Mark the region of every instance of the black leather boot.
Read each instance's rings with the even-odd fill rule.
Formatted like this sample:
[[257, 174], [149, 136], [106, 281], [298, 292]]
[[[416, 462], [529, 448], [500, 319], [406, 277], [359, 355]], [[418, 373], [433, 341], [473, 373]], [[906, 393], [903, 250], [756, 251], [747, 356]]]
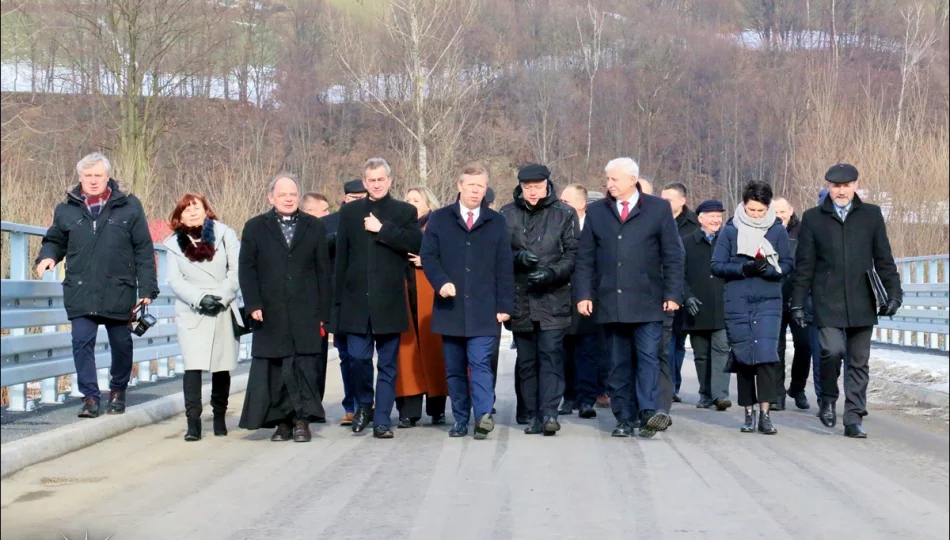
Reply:
[[187, 430], [183, 440], [191, 442], [193, 441], [197, 441], [201, 439], [201, 423], [200, 418], [187, 418]]
[[740, 429], [742, 433], [751, 433], [755, 431], [755, 415], [754, 410], [750, 408], [745, 408], [745, 421], [743, 425]]
[[200, 370], [186, 370], [182, 380], [185, 405], [185, 414], [188, 419], [200, 419], [203, 407], [201, 399], [202, 373]]
[[758, 428], [758, 432], [762, 434], [772, 435], [777, 433], [777, 430], [773, 425], [770, 419], [769, 412], [768, 410], [763, 410], [759, 412]]
[[227, 436], [228, 432], [224, 413], [219, 413], [215, 412], [213, 416], [213, 431], [215, 436]]
[[819, 411], [818, 416], [825, 427], [832, 428], [836, 426], [836, 422], [837, 420], [836, 415], [835, 402], [829, 401], [823, 401]]
[[110, 393], [106, 413], [112, 415], [125, 413], [126, 408], [126, 394], [125, 390], [111, 390]]
[[371, 422], [371, 409], [362, 407], [358, 407], [352, 423], [352, 431], [355, 433], [362, 433]]

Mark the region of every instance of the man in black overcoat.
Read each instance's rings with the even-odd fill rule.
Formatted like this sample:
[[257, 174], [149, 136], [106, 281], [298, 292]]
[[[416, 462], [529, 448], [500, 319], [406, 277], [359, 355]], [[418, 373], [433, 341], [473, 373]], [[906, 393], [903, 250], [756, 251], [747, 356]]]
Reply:
[[244, 406], [239, 426], [246, 429], [277, 428], [270, 440], [306, 442], [312, 438], [308, 423], [324, 420], [325, 415], [318, 386], [319, 374], [325, 370], [320, 328], [328, 321], [331, 294], [329, 260], [325, 229], [322, 221], [299, 210], [299, 182], [290, 174], [280, 174], [270, 184], [268, 199], [273, 206], [272, 210], [248, 220], [242, 234], [238, 273], [247, 315], [260, 323], [253, 336], [252, 360]]
[[[867, 438], [861, 419], [867, 415], [866, 394], [869, 377], [868, 365], [873, 328], [879, 316], [894, 316], [903, 302], [900, 278], [891, 251], [881, 207], [863, 202], [856, 192], [858, 185], [858, 171], [853, 165], [839, 164], [830, 168], [825, 177], [829, 184], [829, 194], [820, 206], [810, 209], [803, 214], [796, 256], [796, 270], [793, 276], [791, 317], [800, 327], [805, 325], [804, 301], [811, 293], [814, 307], [814, 324], [817, 328], [821, 354], [821, 407], [818, 415], [825, 427], [834, 427], [837, 420], [835, 406], [839, 393], [837, 382], [841, 368], [840, 357], [846, 357], [845, 395], [846, 403], [843, 419], [846, 437]], [[875, 270], [886, 291], [888, 301], [880, 309], [869, 284], [869, 274]]]
[[658, 411], [657, 384], [659, 373], [659, 349], [665, 313], [679, 309], [683, 286], [684, 258], [682, 244], [669, 203], [659, 198], [641, 193], [637, 180], [639, 169], [635, 161], [629, 158], [617, 158], [605, 167], [609, 196], [589, 205], [579, 249], [574, 279], [577, 307], [582, 316], [593, 316], [604, 326], [611, 363], [609, 382], [611, 406], [618, 423], [612, 436], [627, 437], [633, 435], [632, 416], [635, 392], [641, 421], [640, 436], [650, 437], [670, 426], [670, 416], [663, 411]]
[[501, 209], [511, 233], [511, 247], [514, 255], [515, 285], [514, 311], [506, 325], [512, 332], [517, 349], [516, 369], [520, 376], [520, 386], [526, 415], [532, 423], [524, 430], [526, 434], [554, 435], [559, 431], [558, 408], [564, 391], [563, 356], [563, 340], [571, 321], [571, 298], [570, 279], [573, 272], [579, 234], [576, 214], [572, 207], [560, 201], [547, 167], [539, 164], [528, 164], [518, 170], [518, 185], [514, 191], [514, 201]]
[[684, 329], [688, 332], [694, 353], [694, 361], [698, 379], [700, 397], [696, 408], [715, 408], [720, 411], [726, 411], [732, 404], [729, 398], [730, 374], [724, 372], [730, 350], [725, 326], [724, 299], [725, 281], [721, 278], [711, 274], [712, 253], [723, 222], [724, 207], [719, 200], [706, 200], [696, 207], [700, 228], [683, 238], [686, 260], [685, 264], [684, 307]]
[[[371, 158], [364, 164], [363, 183], [368, 193], [367, 198], [348, 203], [341, 208], [339, 229], [337, 234], [335, 304], [338, 315], [336, 330], [346, 334], [347, 347], [351, 360], [351, 384], [359, 403], [352, 425], [354, 433], [362, 433], [372, 420], [374, 438], [393, 438], [390, 416], [395, 402], [395, 384], [400, 334], [410, 328], [406, 274], [409, 254], [419, 252], [423, 240], [415, 206], [392, 198], [389, 193], [392, 183], [390, 166], [383, 158]], [[378, 356], [375, 394], [373, 386], [373, 354], [374, 346]]]

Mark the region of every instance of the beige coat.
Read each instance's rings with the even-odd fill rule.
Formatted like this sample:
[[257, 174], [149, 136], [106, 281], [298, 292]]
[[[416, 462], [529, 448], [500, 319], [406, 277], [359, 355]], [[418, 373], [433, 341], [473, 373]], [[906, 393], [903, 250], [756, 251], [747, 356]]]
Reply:
[[[239, 351], [239, 341], [235, 338], [232, 323], [232, 313], [240, 322], [240, 314], [235, 300], [239, 289], [238, 268], [239, 241], [235, 231], [222, 223], [214, 221], [215, 255], [211, 261], [195, 262], [186, 259], [179, 246], [175, 233], [162, 243], [168, 248], [167, 264], [168, 272], [167, 282], [177, 297], [175, 313], [179, 342], [185, 370], [230, 371], [236, 367]], [[221, 297], [224, 304], [231, 308], [213, 317], [201, 315], [196, 310], [203, 296], [211, 294]]]

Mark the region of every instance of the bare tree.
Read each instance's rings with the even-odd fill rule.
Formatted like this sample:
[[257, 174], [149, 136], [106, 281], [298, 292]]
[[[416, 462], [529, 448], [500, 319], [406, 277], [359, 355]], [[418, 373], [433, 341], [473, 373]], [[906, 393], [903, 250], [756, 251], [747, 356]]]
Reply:
[[899, 11], [905, 23], [905, 31], [901, 57], [901, 84], [897, 107], [897, 117], [894, 130], [894, 142], [900, 141], [904, 109], [905, 98], [910, 84], [918, 84], [918, 65], [928, 52], [937, 39], [934, 31], [926, 32], [921, 28], [924, 16], [924, 6], [922, 2], [916, 2], [913, 6]]
[[592, 1], [588, 0], [587, 5], [587, 19], [584, 24], [584, 29], [579, 16], [575, 20], [583, 64], [588, 80], [587, 142], [585, 157], [585, 171], [589, 169], [592, 143], [592, 131], [595, 79], [600, 68], [603, 57], [603, 45], [602, 41], [604, 25], [604, 12], [594, 8]]

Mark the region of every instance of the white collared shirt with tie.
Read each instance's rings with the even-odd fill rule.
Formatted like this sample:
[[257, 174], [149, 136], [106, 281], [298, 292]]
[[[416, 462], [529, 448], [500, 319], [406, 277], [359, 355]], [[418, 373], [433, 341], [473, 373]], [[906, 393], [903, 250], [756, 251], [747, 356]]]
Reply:
[[637, 203], [639, 199], [639, 190], [635, 190], [633, 194], [630, 198], [625, 201], [618, 200], [616, 203], [617, 210], [620, 215], [623, 215], [623, 203], [626, 202], [628, 203], [628, 215], [633, 209]]
[[467, 221], [469, 213], [472, 213], [472, 223], [474, 224], [478, 220], [480, 213], [480, 208], [468, 209], [464, 204], [460, 202], [459, 205], [461, 214], [463, 221]]

